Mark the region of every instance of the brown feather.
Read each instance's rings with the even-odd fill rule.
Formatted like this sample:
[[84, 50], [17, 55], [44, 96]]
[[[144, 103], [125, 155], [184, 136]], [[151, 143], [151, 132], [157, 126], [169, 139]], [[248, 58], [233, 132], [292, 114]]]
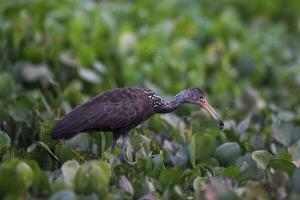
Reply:
[[144, 89], [138, 88], [118, 88], [99, 95], [87, 102], [79, 106], [63, 117], [52, 130], [52, 138], [57, 139], [62, 138], [67, 139], [72, 137], [80, 132], [103, 131], [114, 131], [133, 128], [155, 113], [148, 101], [145, 101], [146, 97]]

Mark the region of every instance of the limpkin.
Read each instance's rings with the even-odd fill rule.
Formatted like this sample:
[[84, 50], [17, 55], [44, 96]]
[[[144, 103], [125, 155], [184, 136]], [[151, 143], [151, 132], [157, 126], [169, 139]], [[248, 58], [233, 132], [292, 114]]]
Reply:
[[128, 140], [128, 135], [129, 131], [157, 113], [168, 113], [173, 111], [181, 105], [185, 103], [196, 104], [206, 109], [218, 123], [220, 129], [223, 129], [224, 124], [218, 113], [209, 104], [205, 97], [204, 93], [201, 89], [194, 87], [184, 90], [177, 94], [174, 98], [169, 101], [165, 101], [150, 89], [136, 88], [126, 87], [128, 88], [119, 88], [108, 91], [97, 96], [77, 107], [69, 113], [60, 119], [53, 129], [52, 134], [52, 139], [68, 139], [76, 135], [81, 132], [110, 131], [113, 131], [112, 152], [115, 147], [117, 141], [120, 136], [122, 136], [122, 159], [126, 161], [125, 157]]

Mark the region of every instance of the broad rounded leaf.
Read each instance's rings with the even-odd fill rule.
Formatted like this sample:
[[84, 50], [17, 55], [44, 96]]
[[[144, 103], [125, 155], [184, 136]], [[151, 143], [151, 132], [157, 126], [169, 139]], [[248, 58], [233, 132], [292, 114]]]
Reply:
[[63, 190], [61, 191], [57, 193], [56, 193], [50, 197], [50, 200], [72, 200], [76, 199], [76, 196], [74, 192], [69, 190]]
[[170, 168], [162, 170], [161, 175], [160, 173], [159, 180], [160, 182], [165, 188], [174, 184], [179, 181], [183, 172], [184, 171], [180, 168]]
[[99, 75], [92, 70], [87, 69], [83, 68], [79, 68], [79, 72], [78, 72], [80, 77], [84, 80], [91, 83], [96, 84], [102, 83], [101, 82], [102, 80]]
[[240, 168], [237, 166], [230, 166], [226, 168], [221, 172], [222, 177], [223, 176], [232, 177], [237, 177], [240, 172]]
[[22, 180], [25, 184], [27, 186], [31, 185], [33, 181], [33, 177], [34, 175], [32, 170], [30, 166], [25, 162], [22, 161], [20, 162], [16, 165], [16, 171], [19, 175], [19, 178], [22, 179]]
[[235, 142], [231, 142], [229, 143], [225, 143], [221, 145], [217, 148], [215, 152], [215, 156], [219, 162], [220, 162], [225, 166], [234, 165], [238, 157], [241, 156], [241, 150], [239, 144]]
[[291, 179], [291, 187], [292, 191], [299, 192], [300, 190], [300, 168], [297, 168], [294, 172]]
[[57, 192], [63, 190], [71, 190], [73, 189], [73, 185], [71, 181], [63, 179], [64, 178], [58, 178], [58, 179], [53, 182], [55, 183], [53, 183], [51, 188], [53, 192]]
[[95, 193], [99, 195], [104, 195], [106, 192], [109, 181], [111, 177], [111, 168], [109, 164], [103, 161], [97, 161], [93, 160], [83, 164], [78, 170], [75, 177], [74, 181], [75, 191], [78, 193], [86, 195], [90, 194]]
[[10, 74], [6, 73], [2, 73], [1, 75], [0, 73], [0, 101], [3, 101], [1, 100], [6, 99], [11, 96], [15, 89], [15, 83], [13, 79]]
[[206, 160], [211, 156], [213, 155], [216, 146], [215, 137], [207, 134], [203, 135], [199, 134], [194, 134], [191, 141], [191, 160], [195, 165], [195, 161], [198, 160], [201, 162], [205, 161]]
[[80, 166], [78, 162], [75, 160], [71, 160], [66, 162], [62, 165], [62, 172], [63, 176], [66, 180], [73, 181], [73, 179], [74, 179], [77, 172]]
[[282, 159], [273, 159], [269, 161], [268, 167], [269, 167], [279, 170], [286, 172], [289, 176], [291, 176], [295, 170], [296, 168], [296, 167], [292, 162]]
[[281, 122], [283, 123], [274, 124], [272, 128], [272, 137], [281, 144], [282, 144], [287, 147], [291, 146], [293, 144], [300, 139], [300, 127], [293, 124], [289, 122]]
[[130, 182], [126, 176], [121, 176], [119, 179], [118, 183], [119, 187], [128, 193], [132, 195], [134, 194], [134, 190], [131, 183]]
[[258, 167], [262, 169], [266, 169], [266, 168], [268, 165], [270, 161], [273, 157], [273, 155], [267, 151], [263, 150], [259, 150], [252, 153], [252, 158], [256, 163]]
[[21, 194], [29, 187], [31, 186], [34, 180], [34, 175], [32, 170], [30, 166], [25, 162], [21, 161], [17, 159], [9, 159], [11, 160], [7, 160], [1, 164], [0, 169], [0, 180], [0, 197], [2, 196], [14, 194], [16, 195]]
[[0, 130], [0, 151], [2, 148], [9, 147], [10, 147], [11, 143], [11, 139], [10, 138], [4, 131]]

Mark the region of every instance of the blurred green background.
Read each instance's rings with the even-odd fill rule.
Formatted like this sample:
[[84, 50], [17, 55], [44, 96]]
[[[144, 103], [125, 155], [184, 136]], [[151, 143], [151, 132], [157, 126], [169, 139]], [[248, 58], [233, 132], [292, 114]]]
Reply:
[[[207, 199], [300, 199], [300, 83], [300, 0], [245, 1], [241, 0], [189, 0], [141, 1], [75, 0], [1, 0], [0, 5], [0, 175], [0, 197], [11, 199], [19, 198], [54, 199], [105, 199], [171, 199], [198, 198]], [[114, 154], [110, 153], [111, 135], [107, 133], [82, 134], [68, 141], [53, 141], [50, 137], [50, 131], [56, 120], [76, 106], [103, 91], [121, 86], [137, 86], [151, 88], [166, 99], [188, 87], [200, 87], [205, 91], [211, 104], [220, 112], [225, 121], [225, 131], [219, 131], [214, 121], [194, 106], [184, 106], [171, 115], [156, 116], [131, 133], [132, 147], [138, 163], [132, 166], [118, 162], [119, 151]]]

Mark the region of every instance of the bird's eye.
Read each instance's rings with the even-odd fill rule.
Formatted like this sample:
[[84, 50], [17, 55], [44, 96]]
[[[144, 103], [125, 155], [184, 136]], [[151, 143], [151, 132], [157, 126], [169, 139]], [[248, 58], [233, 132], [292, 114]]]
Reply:
[[204, 99], [204, 97], [202, 96], [200, 96], [200, 99]]

